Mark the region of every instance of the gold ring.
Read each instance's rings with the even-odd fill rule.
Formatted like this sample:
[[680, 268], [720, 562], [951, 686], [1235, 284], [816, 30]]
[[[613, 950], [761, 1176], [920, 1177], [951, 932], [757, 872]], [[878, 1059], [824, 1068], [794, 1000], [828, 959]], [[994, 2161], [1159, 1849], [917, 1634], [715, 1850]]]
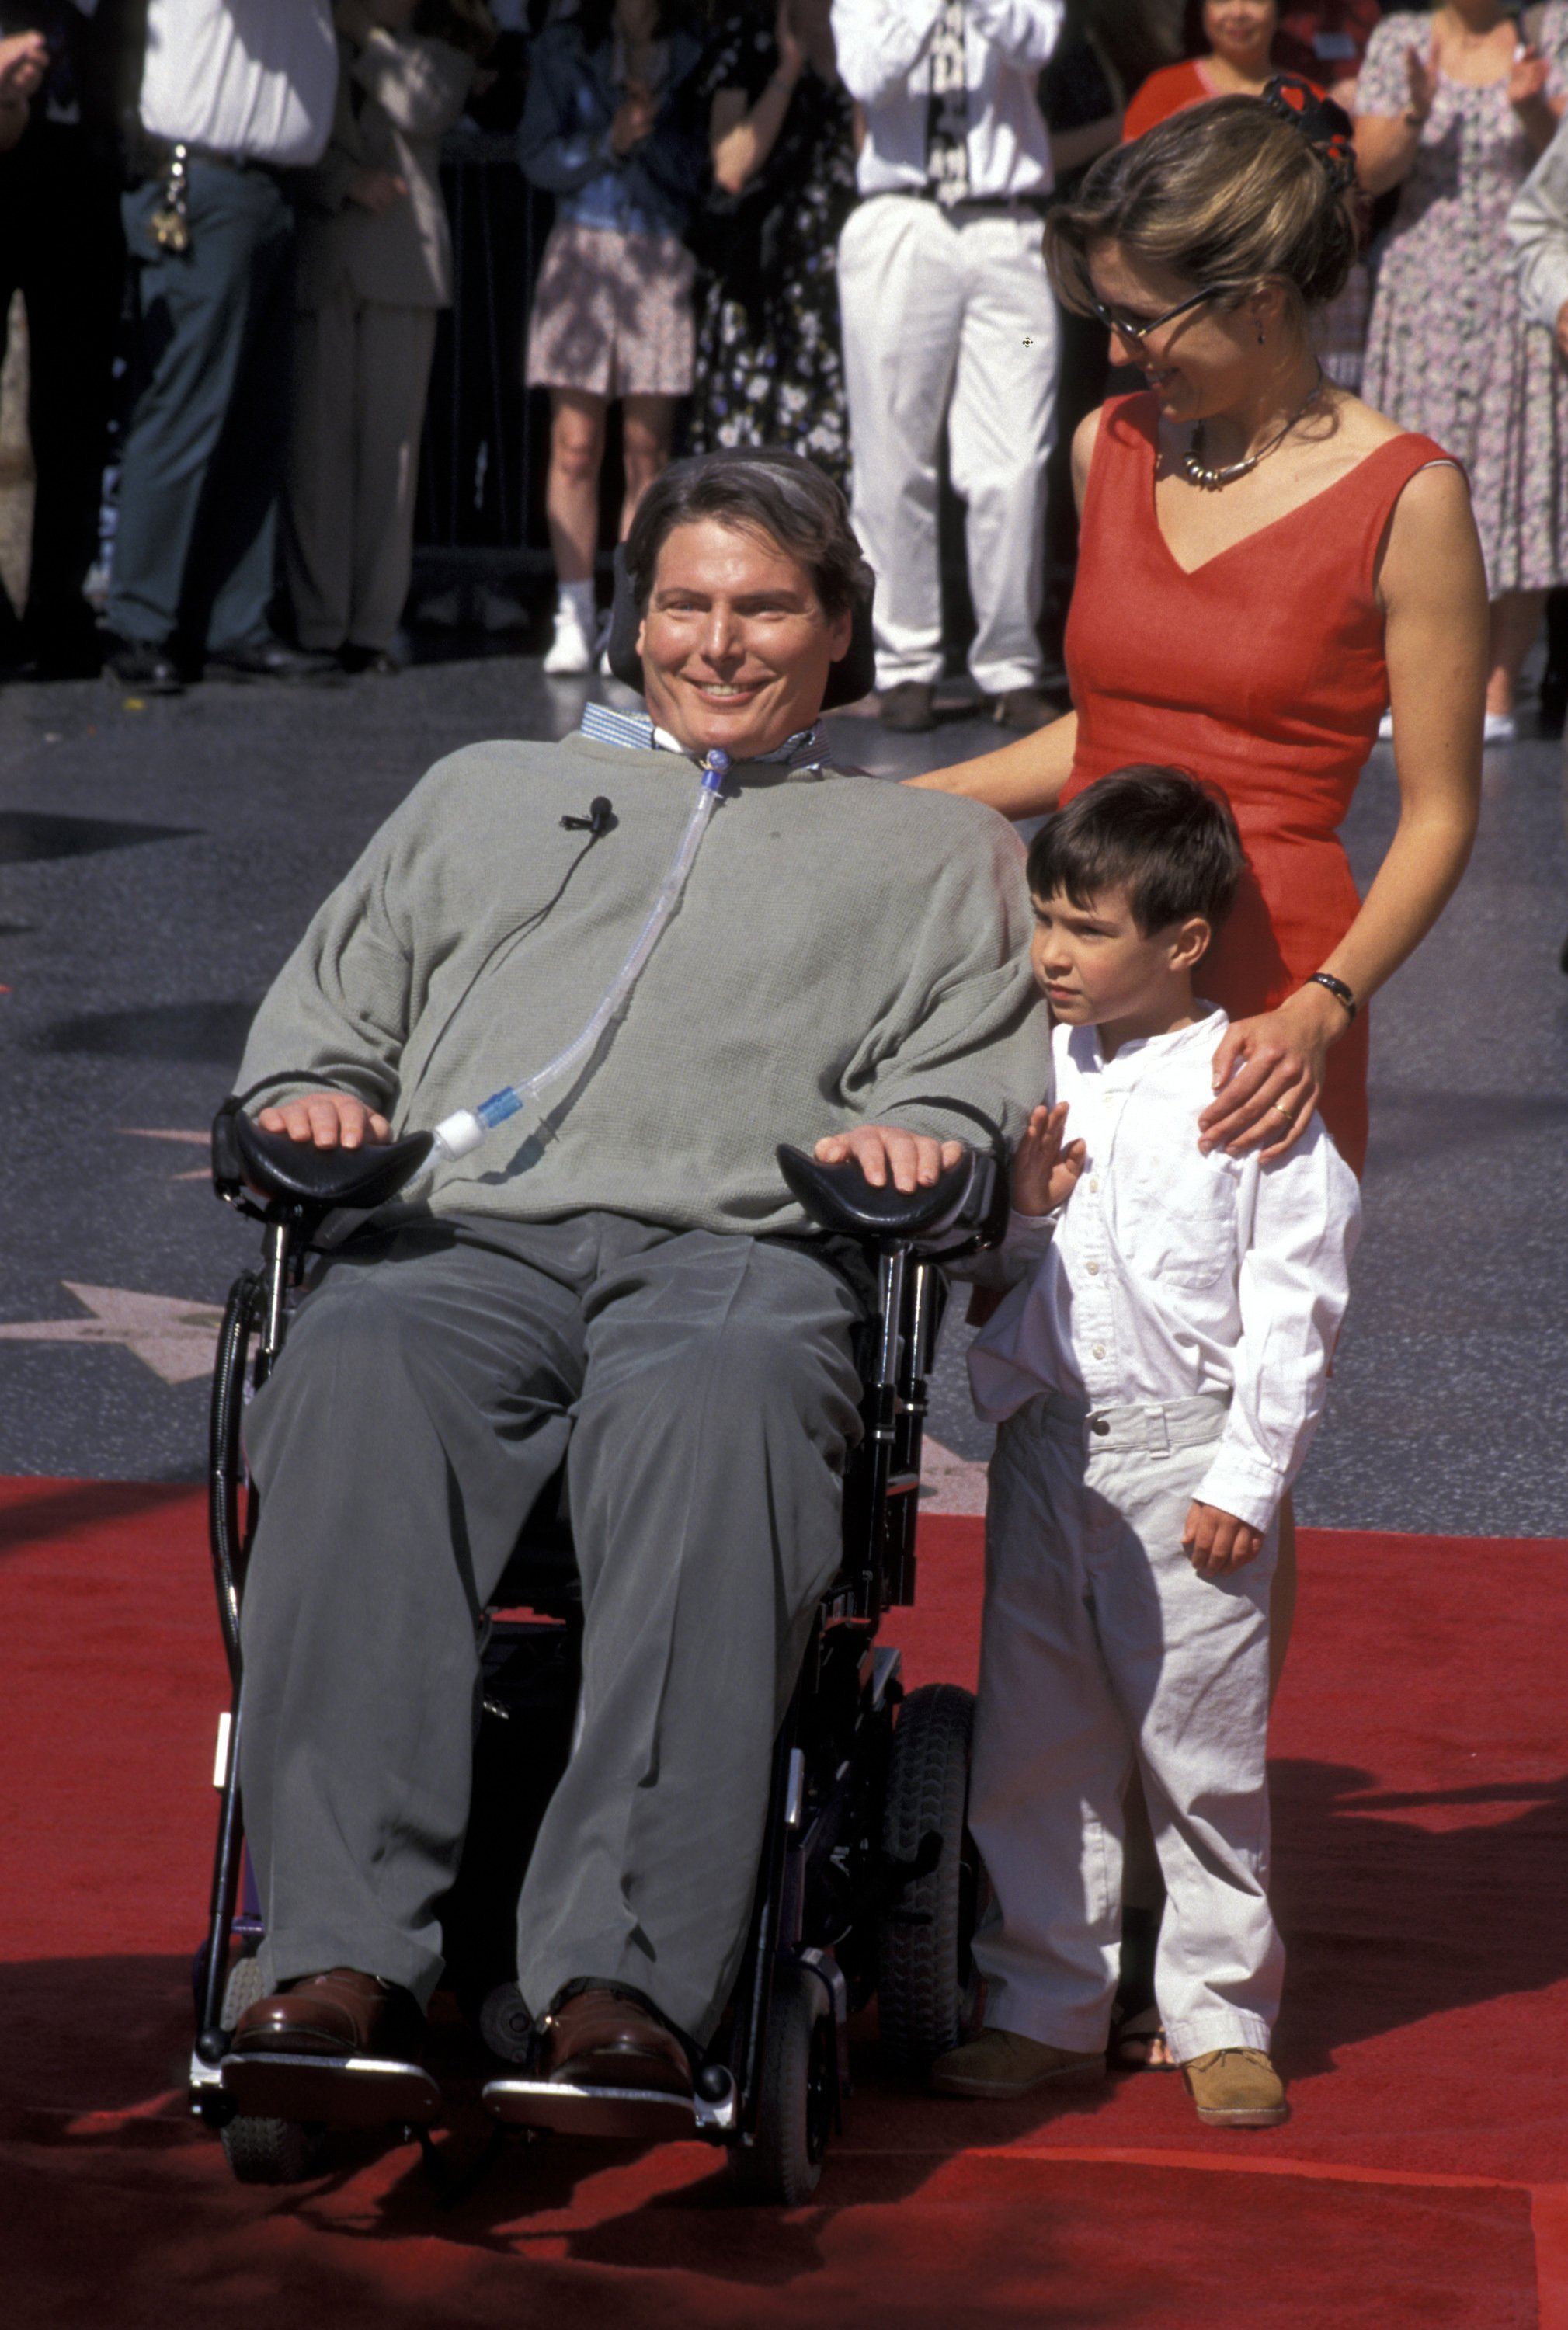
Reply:
[[1279, 1113], [1285, 1118], [1287, 1122], [1294, 1122], [1292, 1113], [1279, 1103], [1270, 1104], [1271, 1113]]

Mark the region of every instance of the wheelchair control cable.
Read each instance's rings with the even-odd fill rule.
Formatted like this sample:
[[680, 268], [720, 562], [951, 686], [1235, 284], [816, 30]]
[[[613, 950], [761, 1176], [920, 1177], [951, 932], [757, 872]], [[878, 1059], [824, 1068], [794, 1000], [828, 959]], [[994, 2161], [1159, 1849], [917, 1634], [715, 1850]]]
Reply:
[[640, 932], [616, 976], [584, 1027], [568, 1046], [522, 1084], [505, 1086], [472, 1109], [458, 1110], [435, 1127], [431, 1154], [399, 1194], [406, 1198], [419, 1194], [439, 1163], [471, 1155], [493, 1129], [518, 1113], [539, 1093], [591, 1056], [610, 1025], [626, 1006], [637, 980], [681, 899], [706, 827], [720, 800], [732, 757], [715, 747], [704, 758], [698, 791], [675, 857]]

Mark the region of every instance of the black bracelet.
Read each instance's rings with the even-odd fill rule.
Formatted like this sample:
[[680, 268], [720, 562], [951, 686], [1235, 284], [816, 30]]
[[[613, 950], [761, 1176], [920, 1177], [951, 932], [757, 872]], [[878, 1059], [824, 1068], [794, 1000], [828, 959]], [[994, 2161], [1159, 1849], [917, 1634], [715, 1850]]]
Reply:
[[1355, 1021], [1358, 1009], [1357, 999], [1352, 989], [1344, 981], [1332, 974], [1320, 971], [1310, 975], [1307, 983], [1317, 983], [1327, 989], [1346, 1009], [1350, 1020]]

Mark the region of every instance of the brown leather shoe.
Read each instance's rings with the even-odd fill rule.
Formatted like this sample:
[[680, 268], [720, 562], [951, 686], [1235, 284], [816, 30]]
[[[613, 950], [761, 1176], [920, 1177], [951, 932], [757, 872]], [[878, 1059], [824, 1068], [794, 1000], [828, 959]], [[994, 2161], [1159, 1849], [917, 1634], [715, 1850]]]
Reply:
[[1072, 2051], [990, 2025], [974, 2039], [937, 2058], [930, 2073], [931, 2088], [939, 2094], [1001, 2101], [1020, 2097], [1046, 2082], [1063, 2087], [1100, 2083], [1106, 2075], [1105, 2051]]
[[233, 2038], [234, 2053], [404, 2058], [418, 2037], [419, 2013], [410, 1994], [377, 1977], [351, 1968], [337, 1968], [297, 1980], [250, 2006], [240, 2018]]
[[1281, 2124], [1289, 2114], [1283, 2087], [1266, 2051], [1247, 2047], [1229, 2047], [1206, 2052], [1182, 2064], [1183, 2075], [1201, 2123], [1218, 2126], [1266, 2127]]
[[632, 1997], [605, 1985], [585, 1988], [560, 2003], [545, 2020], [543, 2055], [537, 2076], [543, 2080], [572, 2086], [652, 2091], [690, 2100], [694, 2093], [691, 2067], [681, 2041], [645, 2006]]

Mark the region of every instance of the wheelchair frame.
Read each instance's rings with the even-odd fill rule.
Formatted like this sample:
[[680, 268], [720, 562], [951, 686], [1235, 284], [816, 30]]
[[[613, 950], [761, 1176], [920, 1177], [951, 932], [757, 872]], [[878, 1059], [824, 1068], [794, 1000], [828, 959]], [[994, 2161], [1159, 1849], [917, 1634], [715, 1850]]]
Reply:
[[[864, 1432], [845, 1472], [840, 1569], [819, 1603], [793, 1695], [775, 1743], [768, 1813], [746, 1945], [726, 2015], [696, 2073], [694, 2109], [667, 2097], [645, 2098], [645, 2133], [703, 2136], [730, 2147], [739, 2182], [755, 2199], [803, 2199], [849, 2088], [847, 2021], [891, 1975], [888, 1927], [940, 1928], [938, 2016], [916, 2054], [953, 2043], [960, 2019], [975, 1879], [972, 1855], [965, 1858], [968, 1695], [937, 1685], [915, 1697], [949, 1702], [966, 1768], [949, 1833], [926, 1833], [905, 1805], [901, 1833], [915, 1850], [890, 1852], [898, 1713], [904, 1694], [897, 1651], [879, 1644], [888, 1609], [912, 1602], [927, 1378], [947, 1296], [938, 1261], [921, 1239], [947, 1235], [949, 1255], [998, 1235], [1006, 1182], [988, 1159], [968, 1151], [932, 1192], [873, 1191], [855, 1168], [820, 1166], [780, 1149], [786, 1179], [818, 1222], [861, 1241], [874, 1262], [878, 1302], [861, 1329], [856, 1356]], [[197, 2030], [190, 2066], [191, 2105], [208, 2126], [231, 2133], [243, 2109], [225, 2088], [230, 1952], [253, 1953], [264, 1928], [244, 1853], [238, 1767], [243, 1716], [240, 1613], [259, 1502], [244, 1474], [241, 1433], [247, 1378], [256, 1389], [276, 1364], [297, 1289], [324, 1217], [331, 1153], [288, 1160], [230, 1102], [213, 1126], [216, 1193], [264, 1227], [261, 1270], [242, 1272], [230, 1292], [219, 1339], [211, 1416], [208, 1535], [232, 1695], [218, 1748], [222, 1789], [206, 1939], [196, 1957]], [[494, 1620], [485, 1646], [486, 1710], [505, 1715], [490, 1696], [491, 1682], [531, 1636], [561, 1641], [576, 1595], [527, 1582], [531, 1532], [559, 1553], [562, 1532], [543, 1514], [548, 1490], [525, 1521], [491, 1609], [529, 1604], [534, 1620]], [[630, 2133], [624, 2111], [605, 2121], [602, 2092], [571, 2090], [515, 2074], [491, 2078], [483, 2098], [496, 2118], [534, 2127]], [[440, 2116], [439, 2090], [382, 2109], [373, 2091], [348, 2118], [420, 2127]], [[395, 1189], [429, 1144], [427, 1135], [362, 1156], [353, 1203], [366, 1204], [366, 1186], [378, 1155]], [[481, 2023], [494, 2048], [522, 2035], [515, 1984], [486, 2000]], [[906, 2034], [930, 2021], [929, 1999], [902, 2002], [899, 2027]], [[776, 2092], [805, 2079], [804, 2117], [799, 2098]], [[970, 1234], [957, 1249], [950, 1243], [955, 1223]], [[782, 2042], [773, 2025], [784, 1993]]]

